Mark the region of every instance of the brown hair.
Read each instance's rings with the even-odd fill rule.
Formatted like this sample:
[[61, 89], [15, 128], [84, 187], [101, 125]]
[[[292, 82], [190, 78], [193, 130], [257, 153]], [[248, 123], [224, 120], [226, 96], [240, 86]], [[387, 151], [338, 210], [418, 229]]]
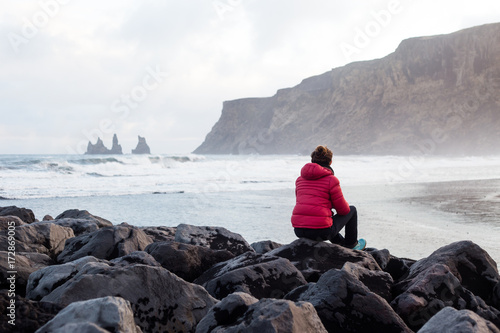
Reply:
[[327, 167], [329, 166], [331, 161], [332, 161], [333, 154], [331, 150], [326, 147], [328, 146], [323, 146], [319, 145], [321, 146], [317, 146], [315, 150], [311, 153], [311, 162], [314, 163]]

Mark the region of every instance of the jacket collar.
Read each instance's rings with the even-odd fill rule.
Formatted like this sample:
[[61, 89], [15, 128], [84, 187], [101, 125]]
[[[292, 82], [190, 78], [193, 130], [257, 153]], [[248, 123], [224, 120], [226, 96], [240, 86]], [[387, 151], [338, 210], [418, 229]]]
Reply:
[[333, 170], [329, 167], [323, 167], [316, 163], [307, 163], [301, 170], [301, 176], [305, 179], [312, 180], [322, 178], [328, 176], [333, 175]]

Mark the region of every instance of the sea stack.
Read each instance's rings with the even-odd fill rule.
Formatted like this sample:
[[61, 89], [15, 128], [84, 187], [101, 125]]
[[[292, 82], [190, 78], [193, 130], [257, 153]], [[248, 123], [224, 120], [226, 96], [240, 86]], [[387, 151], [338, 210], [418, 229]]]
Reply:
[[89, 141], [86, 154], [123, 154], [121, 145], [118, 143], [118, 139], [116, 134], [114, 134], [113, 138], [113, 142], [112, 149], [108, 149], [108, 148], [104, 146], [103, 141], [98, 137], [96, 144], [93, 144]]
[[116, 134], [114, 134], [113, 139], [112, 149], [111, 150], [111, 154], [123, 154], [121, 145], [118, 143], [118, 139]]
[[136, 148], [134, 149], [132, 149], [132, 154], [151, 154], [150, 149], [151, 148], [147, 145], [146, 140], [144, 137], [138, 136], [138, 143]]

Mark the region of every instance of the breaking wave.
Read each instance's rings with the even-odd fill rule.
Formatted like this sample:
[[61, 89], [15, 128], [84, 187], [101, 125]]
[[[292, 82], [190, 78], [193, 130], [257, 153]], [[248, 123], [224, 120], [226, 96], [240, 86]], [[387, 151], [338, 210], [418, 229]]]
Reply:
[[[161, 193], [199, 193], [233, 191], [280, 189], [292, 188], [302, 166], [309, 161], [309, 156], [275, 155], [258, 156], [206, 155], [184, 154], [186, 155], [0, 155], [0, 198], [39, 198], [126, 195]], [[500, 156], [465, 157], [413, 156], [354, 156], [334, 156], [333, 167], [343, 186], [363, 186], [374, 184], [408, 183], [500, 178]]]

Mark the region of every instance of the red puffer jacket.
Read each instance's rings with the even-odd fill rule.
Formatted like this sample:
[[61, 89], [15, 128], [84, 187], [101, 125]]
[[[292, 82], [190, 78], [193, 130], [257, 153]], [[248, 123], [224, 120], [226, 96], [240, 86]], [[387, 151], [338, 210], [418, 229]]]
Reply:
[[291, 221], [294, 228], [309, 228], [314, 229], [327, 228], [332, 226], [332, 208], [334, 208], [339, 215], [347, 215], [350, 211], [349, 206], [344, 197], [340, 187], [338, 178], [334, 176], [332, 171], [315, 163], [307, 163], [301, 170], [301, 176], [296, 179], [296, 204], [293, 211]]

